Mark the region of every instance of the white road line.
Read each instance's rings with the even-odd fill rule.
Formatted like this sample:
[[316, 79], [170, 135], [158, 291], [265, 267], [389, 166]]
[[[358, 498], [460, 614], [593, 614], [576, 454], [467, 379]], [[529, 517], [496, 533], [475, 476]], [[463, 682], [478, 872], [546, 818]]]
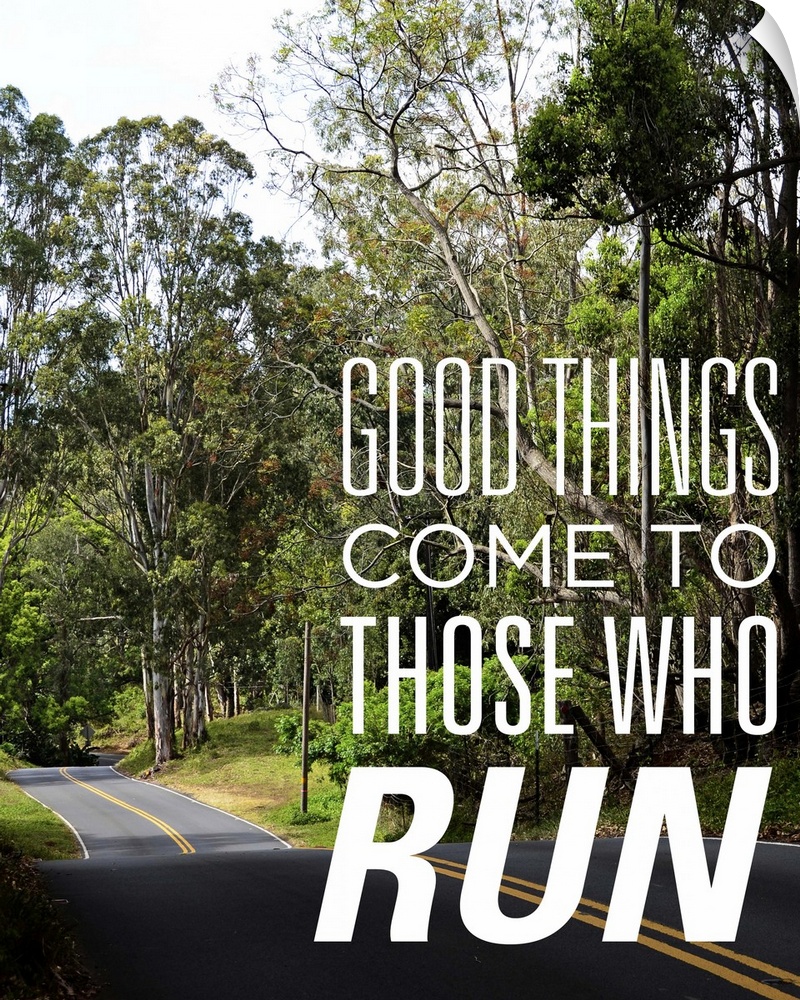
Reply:
[[150, 788], [157, 788], [169, 793], [177, 795], [196, 805], [202, 806], [227, 816], [267, 834], [288, 849], [292, 849], [292, 846], [270, 831], [254, 823], [220, 808], [201, 801], [167, 786], [138, 779], [125, 774], [117, 769], [116, 765], [109, 765], [110, 769], [122, 777], [135, 782], [140, 783]]
[[25, 794], [34, 801], [43, 806], [56, 816], [63, 823], [69, 828], [77, 840], [84, 853], [83, 861], [89, 858], [89, 853], [81, 836], [76, 829], [70, 822], [54, 809], [47, 805], [30, 793], [25, 790], [25, 788], [15, 782], [15, 785]]

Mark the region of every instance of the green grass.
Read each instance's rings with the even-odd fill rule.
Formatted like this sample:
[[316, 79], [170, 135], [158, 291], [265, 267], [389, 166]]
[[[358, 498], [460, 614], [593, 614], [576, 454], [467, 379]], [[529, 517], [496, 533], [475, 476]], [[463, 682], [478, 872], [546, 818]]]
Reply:
[[[755, 762], [761, 766], [772, 766], [772, 774], [762, 816], [759, 837], [771, 841], [800, 842], [800, 760], [795, 756]], [[724, 831], [737, 768], [724, 765], [720, 762], [706, 763], [692, 768], [696, 803], [703, 836], [720, 837]], [[616, 796], [609, 794], [603, 804], [598, 823], [598, 835], [605, 837], [623, 837], [627, 825], [630, 806], [630, 794]], [[560, 818], [559, 808], [552, 806], [559, 794], [563, 797], [563, 790], [550, 789], [550, 808], [538, 826], [528, 821], [519, 823], [514, 834], [521, 839], [551, 839], [557, 836]], [[691, 766], [691, 761], [685, 761], [679, 766]]]
[[71, 830], [52, 812], [28, 796], [6, 776], [9, 770], [30, 765], [14, 759], [0, 749], [0, 846], [36, 859], [53, 860], [82, 857], [82, 852]]
[[[763, 812], [760, 835], [765, 839], [797, 842], [800, 838], [800, 762], [795, 751], [794, 755], [760, 762], [772, 766], [772, 771], [768, 792]], [[699, 812], [704, 834], [722, 835], [736, 771], [719, 764], [695, 781]]]
[[[301, 773], [295, 759], [274, 753], [276, 737], [274, 719], [284, 711], [275, 710], [249, 713], [235, 718], [214, 720], [208, 724], [209, 741], [200, 748], [187, 753], [163, 767], [152, 779], [266, 828], [294, 846], [315, 847], [331, 847], [334, 841], [342, 804], [342, 792], [329, 778], [325, 767], [316, 764], [309, 776], [307, 814], [300, 812]], [[153, 746], [148, 742], [134, 749], [119, 766], [126, 774], [139, 775], [153, 767]]]

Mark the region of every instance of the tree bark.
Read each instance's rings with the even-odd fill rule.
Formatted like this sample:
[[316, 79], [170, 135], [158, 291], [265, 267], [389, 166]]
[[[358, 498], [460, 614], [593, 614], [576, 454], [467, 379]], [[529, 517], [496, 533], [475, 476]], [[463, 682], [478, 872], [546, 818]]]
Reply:
[[148, 739], [155, 741], [154, 709], [153, 706], [153, 690], [151, 665], [148, 660], [147, 649], [143, 646], [141, 655], [142, 669], [142, 682], [145, 706], [147, 725]]
[[649, 216], [645, 212], [640, 219], [640, 246], [638, 314], [639, 408], [641, 471], [640, 483], [641, 539], [641, 561], [640, 590], [643, 615], [648, 618], [651, 614], [653, 599], [652, 583], [654, 544], [652, 529], [654, 508], [652, 474], [651, 360], [650, 339], [650, 301], [652, 236]]
[[188, 651], [185, 670], [183, 749], [197, 747], [206, 740], [208, 735], [205, 723], [205, 707], [203, 693], [206, 686], [205, 682], [208, 642], [207, 617], [201, 612], [197, 624], [197, 638]]
[[172, 700], [173, 694], [172, 671], [166, 637], [167, 621], [158, 608], [156, 599], [153, 612], [152, 653], [152, 677], [155, 751], [155, 766], [158, 767], [174, 757], [174, 720]]

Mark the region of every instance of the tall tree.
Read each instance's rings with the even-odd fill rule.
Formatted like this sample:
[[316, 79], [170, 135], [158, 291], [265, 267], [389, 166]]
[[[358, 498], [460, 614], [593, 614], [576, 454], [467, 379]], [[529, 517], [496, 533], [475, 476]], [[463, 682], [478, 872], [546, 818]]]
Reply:
[[[659, 240], [716, 265], [713, 342], [706, 342], [707, 355], [731, 358], [739, 368], [758, 353], [775, 359], [782, 383], [778, 403], [761, 393], [782, 458], [782, 488], [773, 494], [770, 508], [753, 502], [744, 489], [744, 462], [739, 444], [735, 455], [736, 485], [730, 492], [729, 517], [731, 525], [754, 517], [771, 524], [779, 544], [779, 570], [771, 577], [782, 633], [782, 712], [789, 712], [798, 643], [797, 483], [798, 291], [797, 189], [800, 147], [797, 116], [788, 85], [766, 55], [745, 35], [756, 16], [751, 3], [660, 3], [647, 0], [611, 4], [582, 0], [575, 5], [585, 40], [559, 90], [541, 103], [523, 133], [518, 174], [525, 189], [558, 209], [590, 215], [616, 226], [639, 220], [641, 234], [640, 335], [648, 331], [651, 220]], [[749, 294], [754, 305], [748, 334], [736, 333], [736, 294]], [[744, 539], [738, 534], [733, 547], [734, 577], [752, 579]], [[754, 596], [739, 592], [736, 619], [755, 612]], [[649, 487], [643, 482], [642, 530], [652, 518], [644, 503]], [[640, 357], [643, 363], [649, 346], [640, 336]], [[649, 440], [644, 418], [641, 445]], [[643, 406], [650, 393], [643, 387]], [[712, 415], [718, 421], [723, 404]]]
[[[453, 344], [444, 343], [436, 330], [437, 352], [451, 353], [469, 337], [478, 354], [515, 360], [522, 374], [524, 399], [531, 408], [539, 398], [543, 375], [541, 360], [553, 351], [544, 331], [561, 329], [569, 293], [558, 279], [574, 272], [576, 256], [588, 232], [531, 220], [528, 200], [514, 180], [521, 103], [550, 24], [549, 4], [528, 3], [522, 7], [495, 2], [425, 4], [338, 0], [294, 26], [287, 18], [279, 25], [285, 42], [277, 55], [281, 70], [274, 79], [303, 80], [309, 99], [308, 123], [316, 139], [299, 148], [289, 127], [282, 129], [278, 105], [256, 60], [224, 75], [216, 91], [219, 104], [233, 115], [262, 127], [272, 141], [274, 158], [293, 176], [300, 192], [313, 198], [332, 234], [344, 230], [352, 253], [372, 277], [389, 276], [396, 294], [419, 300], [424, 290], [451, 310]], [[567, 476], [563, 489], [571, 507], [610, 525], [637, 579], [642, 573], [640, 540], [614, 505], [584, 491]], [[532, 434], [532, 421], [518, 423], [519, 456], [553, 492], [559, 483], [551, 449]], [[518, 388], [501, 373], [497, 406], [506, 421], [513, 420], [509, 397]]]
[[36, 381], [40, 366], [58, 355], [60, 344], [47, 320], [68, 294], [75, 188], [70, 179], [70, 157], [72, 146], [59, 119], [46, 113], [31, 117], [26, 100], [17, 88], [10, 86], [0, 89], [0, 538], [0, 588], [12, 555], [44, 524], [56, 500], [66, 459], [48, 417], [43, 412]]
[[143, 651], [143, 681], [152, 709], [157, 766], [170, 758], [174, 748], [174, 667], [179, 646], [170, 590], [170, 571], [179, 517], [197, 467], [214, 462], [225, 453], [222, 440], [215, 452], [213, 433], [203, 419], [225, 387], [218, 382], [218, 395], [209, 401], [204, 360], [222, 339], [243, 337], [249, 311], [242, 287], [248, 267], [249, 221], [233, 210], [234, 195], [253, 170], [244, 155], [205, 131], [198, 121], [184, 118], [172, 127], [157, 117], [136, 121], [124, 119], [82, 144], [76, 153], [83, 187], [80, 214], [84, 240], [83, 279], [91, 310], [83, 309], [83, 334], [74, 340], [73, 369], [65, 390], [93, 458], [78, 504], [123, 539], [137, 567], [147, 576], [151, 603], [152, 630]]
[[549, 201], [555, 208], [578, 210], [589, 217], [613, 226], [637, 221], [640, 243], [638, 343], [641, 468], [641, 598], [647, 612], [653, 605], [654, 510], [652, 464], [650, 301], [653, 225], [659, 233], [680, 230], [696, 223], [707, 207], [709, 188], [684, 189], [687, 179], [712, 175], [721, 149], [730, 136], [730, 113], [692, 60], [690, 45], [676, 32], [672, 7], [648, 0], [610, 4], [590, 0], [576, 4], [584, 33], [575, 65], [560, 94], [546, 98], [520, 133], [520, 160], [516, 175], [529, 195]]

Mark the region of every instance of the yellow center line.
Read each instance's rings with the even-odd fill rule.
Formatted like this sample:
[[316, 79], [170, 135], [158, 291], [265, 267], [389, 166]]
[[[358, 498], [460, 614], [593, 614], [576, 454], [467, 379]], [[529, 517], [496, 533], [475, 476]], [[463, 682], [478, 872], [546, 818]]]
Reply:
[[[691, 942], [694, 947], [706, 950], [725, 958], [795, 985], [800, 986], [800, 976], [762, 961], [736, 952], [717, 944], [705, 942]], [[642, 922], [642, 927], [681, 941], [686, 941], [683, 932], [663, 924], [644, 918]], [[531, 888], [543, 893], [546, 886], [504, 874], [502, 879], [506, 882]], [[609, 907], [602, 903], [582, 897], [579, 904], [608, 914]], [[431, 857], [427, 859], [465, 870], [467, 866], [460, 863]]]
[[[641, 933], [638, 938], [638, 943], [690, 965], [694, 966], [769, 1000], [797, 1000], [792, 995], [714, 962]], [[737, 963], [765, 973], [790, 985], [800, 985], [800, 979], [797, 975], [750, 957], [711, 943], [686, 943], [683, 934], [673, 928], [648, 920], [642, 920], [642, 926], [659, 933], [684, 941], [685, 945], [708, 951]], [[434, 869], [437, 873], [463, 881], [467, 865], [457, 862], [426, 855], [419, 856], [434, 863]], [[499, 891], [508, 895], [538, 904], [543, 897], [501, 884]], [[572, 919], [603, 929], [605, 925], [605, 919], [577, 910]], [[502, 880], [537, 890], [544, 894], [545, 886], [504, 875]], [[608, 905], [582, 898], [579, 904], [604, 913], [608, 913]], [[450, 869], [437, 867], [438, 863], [450, 865]], [[452, 871], [455, 867], [462, 871]]]
[[152, 823], [171, 838], [178, 846], [185, 855], [195, 853], [195, 848], [179, 833], [172, 827], [158, 818], [83, 781], [69, 774], [66, 767], [62, 767], [59, 773], [68, 780], [133, 813]]

